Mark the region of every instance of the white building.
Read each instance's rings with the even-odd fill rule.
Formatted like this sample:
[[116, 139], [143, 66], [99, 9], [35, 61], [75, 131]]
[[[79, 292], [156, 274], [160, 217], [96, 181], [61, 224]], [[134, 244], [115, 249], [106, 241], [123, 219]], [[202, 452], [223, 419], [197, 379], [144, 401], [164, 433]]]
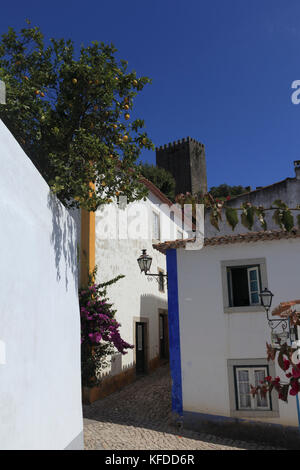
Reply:
[[168, 359], [168, 329], [167, 284], [166, 277], [157, 278], [141, 273], [137, 260], [144, 248], [152, 258], [151, 274], [166, 274], [166, 256], [153, 249], [152, 244], [160, 241], [187, 238], [187, 233], [182, 227], [182, 218], [181, 211], [152, 183], [145, 179], [143, 181], [149, 191], [146, 201], [132, 203], [119, 211], [117, 203], [104, 206], [96, 211], [95, 220], [95, 263], [98, 269], [96, 282], [106, 282], [122, 273], [125, 277], [108, 288], [108, 296], [117, 311], [116, 318], [121, 324], [120, 332], [123, 339], [134, 346], [126, 355], [116, 354], [112, 359], [111, 366], [103, 373], [103, 381], [100, 386], [86, 392], [85, 400], [91, 402], [112, 392], [133, 380], [137, 374], [146, 373]]
[[0, 217], [1, 221], [0, 324], [0, 450], [59, 449], [83, 449], [83, 427], [81, 397], [80, 346], [80, 320], [78, 298], [77, 253], [77, 235], [74, 220], [60, 202], [51, 193], [47, 184], [9, 131], [0, 119]]
[[279, 376], [287, 381], [276, 362], [267, 361], [266, 342], [271, 343], [271, 332], [258, 293], [267, 286], [274, 294], [273, 305], [299, 297], [300, 261], [300, 231], [295, 230], [290, 233], [277, 231], [247, 233], [242, 235], [227, 235], [205, 239], [204, 249], [196, 251], [187, 250], [186, 246], [191, 242], [182, 241], [162, 243], [154, 246], [161, 252], [167, 254], [169, 289], [170, 363], [173, 383], [172, 398], [173, 411], [183, 417], [184, 426], [207, 430], [214, 432], [235, 432], [239, 439], [248, 437], [252, 432], [264, 442], [270, 437], [277, 439], [287, 435], [287, 429], [297, 436], [299, 424], [295, 397], [289, 396], [287, 404], [279, 399], [275, 391], [263, 401], [250, 395], [250, 384], [255, 385], [265, 376]]

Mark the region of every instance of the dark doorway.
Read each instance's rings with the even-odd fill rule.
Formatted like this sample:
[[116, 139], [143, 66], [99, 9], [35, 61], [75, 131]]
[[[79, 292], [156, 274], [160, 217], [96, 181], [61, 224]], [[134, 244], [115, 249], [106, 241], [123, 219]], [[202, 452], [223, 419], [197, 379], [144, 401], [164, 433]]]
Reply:
[[166, 314], [159, 314], [159, 334], [160, 354], [160, 359], [165, 360], [163, 359], [167, 360], [169, 358], [169, 354], [168, 333], [168, 318]]
[[136, 322], [135, 344], [136, 346], [136, 374], [144, 374], [146, 371], [146, 347], [145, 343], [146, 335], [146, 324], [142, 322]]

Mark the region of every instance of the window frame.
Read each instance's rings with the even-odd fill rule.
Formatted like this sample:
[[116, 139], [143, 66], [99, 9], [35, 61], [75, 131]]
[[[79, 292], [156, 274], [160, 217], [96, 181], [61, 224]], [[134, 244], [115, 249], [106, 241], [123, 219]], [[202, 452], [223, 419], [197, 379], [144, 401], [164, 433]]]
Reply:
[[[256, 386], [255, 379], [255, 371], [260, 370], [264, 370], [264, 377], [267, 377], [269, 374], [269, 370], [268, 365], [262, 366], [264, 365], [248, 365], [246, 366], [241, 365], [233, 366], [234, 370], [235, 387], [236, 397], [236, 409], [239, 411], [272, 411], [272, 398], [269, 392], [266, 396], [268, 404], [266, 407], [258, 406], [258, 396], [253, 397], [250, 392], [250, 385]], [[238, 377], [238, 371], [248, 371], [249, 383], [250, 407], [242, 407], [240, 401], [240, 389]]]
[[[240, 266], [231, 266], [227, 267], [228, 289], [229, 303], [229, 307], [234, 308], [241, 306], [233, 306], [233, 289], [232, 272], [234, 268], [244, 269], [247, 273], [248, 289], [249, 305], [245, 306], [246, 307], [252, 306], [256, 306], [260, 305], [260, 300], [258, 296], [258, 302], [252, 302], [251, 294], [255, 293], [259, 293], [261, 289], [261, 282], [260, 265], [252, 265], [250, 266], [244, 265]], [[257, 273], [256, 280], [258, 284], [259, 289], [251, 292], [251, 285], [250, 272], [253, 271]]]
[[[159, 241], [160, 241], [161, 236], [160, 217], [160, 213], [152, 208], [151, 211], [151, 224], [152, 240]], [[157, 218], [158, 223], [157, 228], [158, 234], [158, 238], [155, 237], [156, 234], [154, 232], [154, 225], [155, 215]]]
[[[265, 368], [267, 372], [267, 375], [276, 376], [275, 363], [273, 362], [268, 362], [266, 358], [245, 358], [243, 359], [227, 359], [228, 387], [229, 394], [230, 416], [236, 418], [268, 418], [279, 417], [279, 401], [277, 392], [274, 389], [270, 394], [270, 408], [268, 409], [263, 407], [243, 409], [238, 409], [238, 400], [236, 379], [235, 368], [244, 369], [252, 368], [257, 369]], [[254, 385], [250, 379], [250, 383]]]
[[[248, 259], [227, 260], [223, 260], [220, 262], [221, 266], [222, 285], [223, 303], [224, 313], [264, 312], [264, 309], [260, 302], [256, 304], [249, 304], [249, 306], [232, 306], [232, 293], [229, 287], [229, 278], [230, 268], [238, 267], [243, 268], [247, 268], [259, 267], [259, 288], [263, 290], [264, 288], [268, 288], [266, 262], [266, 258], [246, 258]], [[249, 281], [248, 284], [249, 287]]]

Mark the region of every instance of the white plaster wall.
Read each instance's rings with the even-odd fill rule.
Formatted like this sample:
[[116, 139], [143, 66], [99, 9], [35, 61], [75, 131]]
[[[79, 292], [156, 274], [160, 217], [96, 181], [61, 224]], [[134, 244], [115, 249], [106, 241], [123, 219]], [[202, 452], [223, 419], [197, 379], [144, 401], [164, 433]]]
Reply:
[[[136, 223], [132, 225], [132, 229], [136, 229], [137, 239], [120, 239], [118, 231], [116, 237], [116, 213], [113, 204], [104, 207], [96, 212], [96, 264], [98, 268], [98, 282], [107, 281], [121, 273], [126, 276], [108, 288], [108, 295], [117, 310], [116, 318], [122, 325], [120, 330], [122, 338], [133, 345], [135, 340], [134, 319], [147, 318], [149, 322], [149, 340], [148, 361], [159, 355], [159, 309], [167, 309], [167, 289], [165, 284], [165, 293], [160, 292], [156, 280], [141, 273], [137, 261], [142, 249], [146, 248], [148, 253], [153, 259], [150, 273], [158, 273], [158, 267], [166, 273], [166, 260], [165, 256], [152, 248], [153, 241], [150, 232], [152, 226], [149, 218], [153, 208], [160, 213], [161, 240], [176, 239], [177, 229], [181, 229], [181, 224], [176, 214], [172, 222], [167, 206], [160, 206], [160, 202], [156, 196], [150, 192], [146, 202], [141, 205], [135, 203], [129, 205], [129, 213], [128, 220], [132, 221], [136, 217]], [[134, 350], [130, 350], [125, 356], [118, 355], [110, 368], [104, 372], [114, 375], [119, 373], [123, 370], [134, 365]], [[121, 229], [125, 227], [120, 220]], [[139, 217], [135, 214], [139, 210]], [[127, 233], [132, 233], [129, 228]], [[182, 233], [186, 236], [186, 232]]]
[[0, 218], [1, 222], [0, 239], [1, 253], [0, 288], [0, 340], [5, 343], [6, 361], [0, 361], [0, 449], [63, 449], [71, 444], [77, 448], [82, 447], [82, 425], [80, 362], [80, 323], [77, 288], [76, 233], [74, 220], [59, 202], [50, 195], [49, 188], [36, 169], [5, 126], [0, 120]]
[[[179, 312], [183, 392], [183, 409], [188, 411], [226, 416], [230, 416], [229, 394], [227, 368], [227, 359], [266, 358], [266, 342], [270, 342], [270, 331], [264, 311], [247, 313], [224, 313], [223, 306], [221, 267], [220, 262], [224, 260], [255, 258], [266, 258], [268, 286], [274, 294], [273, 307], [283, 301], [299, 298], [300, 260], [300, 239], [271, 241], [206, 247], [198, 251], [177, 250], [178, 267]], [[295, 397], [289, 396], [288, 405], [279, 400], [280, 418], [264, 418], [260, 420], [294, 426], [298, 424]], [[281, 370], [276, 366], [276, 374], [282, 376]]]

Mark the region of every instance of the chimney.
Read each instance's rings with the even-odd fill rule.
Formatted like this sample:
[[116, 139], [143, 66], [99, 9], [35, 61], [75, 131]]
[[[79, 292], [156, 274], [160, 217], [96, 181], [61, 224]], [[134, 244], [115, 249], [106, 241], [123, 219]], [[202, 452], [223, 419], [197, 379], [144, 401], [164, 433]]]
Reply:
[[0, 104], [6, 104], [6, 93], [5, 84], [4, 82], [0, 80]]
[[295, 162], [294, 160], [294, 164], [296, 179], [299, 180], [300, 180], [300, 160], [296, 160]]

